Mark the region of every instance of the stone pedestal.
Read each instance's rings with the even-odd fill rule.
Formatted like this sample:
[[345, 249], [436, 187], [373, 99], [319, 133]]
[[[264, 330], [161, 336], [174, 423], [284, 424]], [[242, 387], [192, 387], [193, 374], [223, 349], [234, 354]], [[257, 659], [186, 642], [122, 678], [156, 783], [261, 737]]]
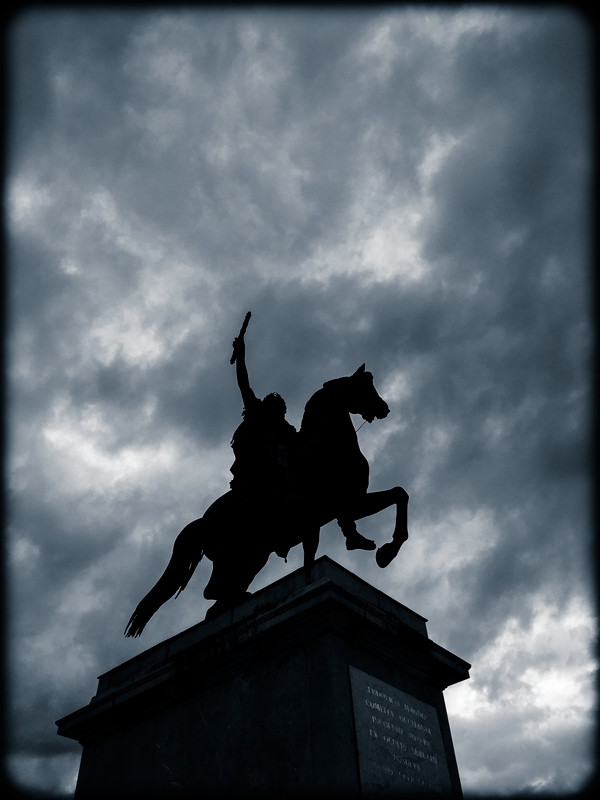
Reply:
[[58, 733], [77, 740], [84, 746], [75, 799], [120, 797], [307, 796], [349, 797], [424, 794], [462, 796], [442, 689], [469, 677], [469, 665], [427, 638], [426, 620], [325, 557], [316, 561], [309, 574], [303, 568], [268, 586], [228, 613], [184, 631], [100, 676], [98, 690], [89, 705], [57, 721]]

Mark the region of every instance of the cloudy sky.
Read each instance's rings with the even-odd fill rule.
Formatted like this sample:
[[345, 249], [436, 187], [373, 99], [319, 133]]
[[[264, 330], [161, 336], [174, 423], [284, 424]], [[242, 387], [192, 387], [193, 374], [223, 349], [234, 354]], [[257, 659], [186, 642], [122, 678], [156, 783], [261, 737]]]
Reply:
[[[86, 704], [95, 692], [97, 675], [202, 619], [209, 604], [201, 596], [212, 566], [204, 560], [184, 593], [158, 611], [139, 640], [124, 639], [123, 631], [132, 610], [166, 566], [176, 534], [228, 488], [232, 433], [240, 422], [241, 402], [230, 360], [232, 342], [248, 309], [254, 313], [247, 334], [247, 363], [255, 393], [280, 392], [288, 403], [288, 420], [298, 427], [305, 402], [326, 380], [349, 374], [365, 361], [392, 413], [360, 430], [359, 441], [371, 464], [372, 490], [401, 485], [410, 493], [409, 540], [392, 566], [379, 570], [371, 553], [346, 552], [335, 524], [323, 528], [318, 555], [326, 554], [428, 619], [430, 637], [472, 664], [472, 679], [445, 692], [464, 793], [564, 792], [580, 788], [592, 769], [594, 639], [596, 628], [589, 561], [591, 530], [589, 461], [591, 321], [590, 308], [590, 40], [585, 22], [566, 9], [392, 7], [332, 11], [168, 10], [158, 6], [146, 11], [45, 10], [19, 16], [10, 30], [9, 158], [6, 202], [9, 252], [9, 558], [11, 690], [10, 768], [19, 785], [66, 793], [73, 790], [81, 746], [56, 735], [55, 720]], [[274, 555], [250, 588], [258, 589], [301, 565], [301, 548], [294, 548], [286, 564]], [[394, 516], [390, 510], [358, 526], [380, 544], [389, 539]]]

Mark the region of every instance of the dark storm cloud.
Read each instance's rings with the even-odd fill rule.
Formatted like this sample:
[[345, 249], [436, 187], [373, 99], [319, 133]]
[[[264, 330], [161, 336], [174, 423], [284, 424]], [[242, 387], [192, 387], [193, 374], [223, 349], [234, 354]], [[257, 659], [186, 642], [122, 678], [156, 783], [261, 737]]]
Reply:
[[[35, 12], [17, 22], [13, 32], [10, 148], [11, 266], [11, 545], [15, 705], [15, 772], [42, 787], [64, 786], [55, 764], [75, 769], [79, 745], [54, 737], [53, 720], [87, 702], [95, 676], [203, 617], [210, 564], [202, 562], [183, 596], [161, 608], [139, 643], [120, 637], [130, 612], [163, 570], [177, 532], [229, 487], [230, 441], [243, 409], [228, 356], [246, 310], [254, 313], [247, 335], [249, 377], [257, 395], [279, 391], [297, 428], [307, 399], [328, 379], [351, 373], [364, 362], [392, 408], [388, 420], [363, 426], [358, 437], [370, 460], [372, 490], [403, 484], [410, 494], [410, 538], [392, 567], [380, 571], [369, 554], [347, 553], [335, 524], [323, 529], [320, 550], [427, 617], [432, 638], [481, 667], [457, 707], [459, 764], [466, 764], [465, 788], [483, 791], [565, 786], [585, 775], [586, 763], [551, 770], [542, 753], [528, 772], [525, 758], [516, 784], [486, 746], [478, 744], [477, 766], [468, 753], [471, 740], [492, 741], [507, 756], [528, 743], [528, 724], [550, 724], [556, 697], [531, 692], [531, 680], [542, 685], [554, 659], [556, 684], [578, 710], [568, 734], [585, 738], [590, 614], [587, 603], [588, 381], [590, 335], [587, 302], [589, 132], [587, 31], [570, 13], [464, 9], [450, 13], [395, 10], [357, 13]], [[526, 647], [545, 614], [563, 616], [572, 640], [551, 651]], [[286, 563], [272, 557], [253, 590], [302, 564], [298, 547]], [[381, 543], [389, 538], [394, 520], [389, 512], [359, 523], [361, 530]], [[505, 711], [512, 669], [523, 691], [515, 717]], [[556, 749], [565, 730], [558, 725], [548, 733], [548, 748]], [[480, 709], [477, 720], [468, 717], [469, 702]]]

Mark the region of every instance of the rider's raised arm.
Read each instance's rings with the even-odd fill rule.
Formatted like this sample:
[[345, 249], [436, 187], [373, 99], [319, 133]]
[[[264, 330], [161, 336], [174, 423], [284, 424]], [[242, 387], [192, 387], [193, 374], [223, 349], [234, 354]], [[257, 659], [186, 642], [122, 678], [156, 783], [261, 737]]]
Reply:
[[241, 393], [244, 406], [247, 407], [257, 400], [256, 396], [250, 386], [248, 374], [245, 359], [245, 345], [244, 336], [240, 335], [234, 339], [233, 346], [235, 356], [236, 372], [236, 376]]

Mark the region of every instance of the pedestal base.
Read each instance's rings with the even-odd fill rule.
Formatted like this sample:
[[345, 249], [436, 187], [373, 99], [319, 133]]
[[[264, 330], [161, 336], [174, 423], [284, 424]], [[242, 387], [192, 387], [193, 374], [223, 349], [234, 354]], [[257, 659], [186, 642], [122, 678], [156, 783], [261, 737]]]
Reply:
[[321, 557], [308, 573], [302, 568], [258, 592], [240, 606], [210, 622], [202, 622], [100, 676], [98, 692], [89, 705], [57, 721], [58, 734], [79, 740], [84, 747], [75, 798], [252, 795], [355, 797], [426, 793], [462, 796], [442, 689], [469, 677], [469, 665], [427, 638], [426, 620], [325, 557]]

